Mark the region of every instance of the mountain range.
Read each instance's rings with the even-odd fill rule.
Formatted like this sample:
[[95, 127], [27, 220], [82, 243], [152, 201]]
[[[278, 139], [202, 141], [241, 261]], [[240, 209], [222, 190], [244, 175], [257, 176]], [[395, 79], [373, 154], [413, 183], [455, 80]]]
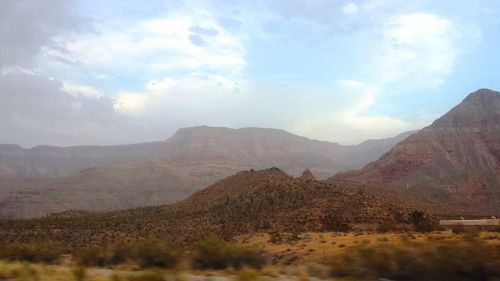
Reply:
[[[87, 169], [75, 177], [56, 179], [16, 179], [21, 186], [30, 183], [31, 192], [17, 193], [18, 206], [28, 215], [35, 216], [32, 210], [44, 206], [49, 202], [74, 202], [63, 196], [85, 199], [91, 211], [126, 207], [122, 202], [160, 205], [101, 213], [78, 211], [68, 211], [33, 220], [0, 220], [0, 241], [58, 241], [70, 246], [109, 241], [131, 241], [148, 237], [162, 237], [178, 242], [193, 241], [209, 233], [216, 233], [226, 238], [258, 232], [289, 232], [342, 230], [355, 225], [379, 225], [409, 222], [409, 214], [415, 210], [422, 210], [433, 215], [460, 215], [491, 216], [499, 213], [500, 139], [500, 93], [483, 88], [467, 96], [462, 102], [429, 126], [405, 138], [376, 160], [368, 164], [362, 169], [339, 173], [327, 180], [316, 180], [311, 170], [306, 169], [301, 177], [292, 176], [277, 168], [240, 171], [205, 188], [193, 188], [202, 176], [212, 180], [244, 165], [272, 165], [275, 158], [291, 170], [294, 166], [284, 160], [318, 152], [317, 147], [324, 148], [328, 143], [312, 141], [278, 130], [248, 128], [239, 130], [207, 127], [184, 129], [158, 147], [155, 157], [163, 150], [168, 160], [153, 162], [115, 163], [102, 167]], [[185, 185], [185, 199], [165, 205], [162, 197], [174, 196], [170, 187], [190, 180], [194, 182]], [[309, 165], [331, 158], [323, 157], [304, 158]], [[326, 163], [339, 165], [338, 158]], [[176, 147], [170, 154], [165, 147]], [[60, 184], [60, 189], [54, 188], [54, 181]], [[6, 205], [15, 206], [16, 199]], [[46, 185], [37, 194], [41, 183]], [[256, 141], [260, 138], [265, 139], [266, 143]], [[71, 209], [69, 204], [60, 209]], [[180, 170], [187, 172], [180, 177]], [[88, 193], [94, 197], [82, 197]], [[8, 183], [14, 179], [3, 179]], [[333, 143], [335, 150], [340, 146]], [[108, 204], [105, 209], [100, 204]], [[104, 193], [109, 192], [109, 199]]]
[[406, 222], [410, 210], [409, 205], [394, 192], [372, 192], [361, 185], [352, 183], [329, 183], [292, 177], [277, 168], [258, 171], [252, 170], [239, 172], [217, 183], [195, 193], [186, 199], [174, 204], [102, 213], [66, 212], [39, 219], [8, 221], [0, 221], [0, 240], [5, 242], [46, 241], [55, 241], [74, 247], [108, 241], [118, 242], [128, 242], [145, 238], [159, 238], [182, 242], [195, 241], [211, 232], [226, 238], [259, 232], [339, 231], [348, 229], [352, 224], [383, 224]]
[[292, 175], [298, 176], [306, 169], [310, 169], [318, 179], [325, 179], [337, 172], [358, 168], [380, 156], [395, 144], [411, 134], [411, 131], [389, 139], [367, 141], [360, 144], [347, 146], [329, 142], [312, 140], [292, 134], [282, 130], [255, 128], [234, 129], [204, 126], [180, 129], [166, 141], [116, 146], [92, 146], [60, 147], [40, 146], [28, 149], [13, 145], [0, 145], [0, 218], [31, 218], [68, 210], [107, 211], [172, 203], [185, 198], [194, 192], [242, 170], [277, 167]]
[[[342, 186], [365, 186], [373, 194], [396, 194], [404, 206], [419, 207], [435, 214], [495, 215], [500, 212], [500, 93], [485, 88], [468, 95], [463, 101], [430, 125], [417, 132], [409, 132], [390, 139], [369, 141], [355, 146], [345, 146], [334, 143], [312, 140], [291, 134], [283, 130], [252, 128], [235, 129], [208, 127], [198, 127], [181, 129], [166, 141], [122, 146], [98, 147], [94, 146], [62, 148], [50, 147], [38, 147], [26, 149], [11, 145], [3, 145], [0, 151], [0, 216], [4, 218], [32, 218], [69, 210], [94, 211], [100, 212], [175, 203], [202, 189], [242, 170], [257, 170], [276, 167], [303, 183], [319, 186], [327, 183], [318, 181], [331, 176], [327, 181], [331, 186], [342, 182]], [[229, 194], [239, 189], [241, 200], [248, 201], [246, 189], [253, 189], [243, 181], [228, 181], [234, 184], [226, 190]], [[202, 200], [197, 200], [193, 208], [211, 203], [211, 195]], [[187, 204], [202, 192], [178, 204]], [[276, 188], [273, 181], [267, 180], [269, 188]], [[301, 202], [311, 208], [317, 208], [307, 202]]]
[[417, 200], [428, 202], [437, 213], [481, 214], [491, 215], [500, 213], [500, 93], [486, 89], [481, 89], [470, 94], [460, 103], [439, 119], [435, 120], [431, 125], [408, 137], [379, 158], [362, 169], [338, 174], [329, 180], [333, 181], [344, 180], [364, 183], [374, 186], [381, 186], [398, 191], [408, 197], [413, 197]]

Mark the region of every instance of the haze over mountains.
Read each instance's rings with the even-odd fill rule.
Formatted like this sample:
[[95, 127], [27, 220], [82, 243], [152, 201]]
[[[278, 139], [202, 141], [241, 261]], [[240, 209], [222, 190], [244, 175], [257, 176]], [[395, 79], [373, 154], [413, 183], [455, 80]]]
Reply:
[[102, 146], [56, 147], [42, 146], [26, 149], [13, 145], [0, 145], [0, 217], [21, 218], [37, 217], [66, 210], [106, 211], [171, 203], [184, 198], [192, 193], [221, 179], [242, 170], [278, 167], [290, 174], [298, 176], [308, 167], [318, 179], [324, 179], [337, 172], [358, 168], [375, 159], [411, 133], [405, 133], [393, 138], [366, 141], [358, 145], [345, 146], [334, 143], [312, 140], [291, 134], [282, 130], [253, 128], [235, 129], [208, 127], [182, 128], [167, 141], [117, 146]]
[[[32, 218], [67, 210], [106, 211], [173, 203], [226, 177], [243, 170], [257, 170], [277, 167], [298, 178], [304, 170], [309, 169], [303, 178], [310, 181], [315, 178], [321, 180], [337, 173], [330, 181], [347, 181], [363, 183], [380, 189], [393, 189], [415, 206], [427, 206], [432, 212], [446, 214], [497, 214], [500, 209], [500, 93], [485, 89], [470, 94], [463, 102], [432, 124], [416, 133], [409, 132], [390, 139], [367, 141], [355, 146], [345, 146], [334, 143], [312, 140], [291, 134], [283, 130], [253, 128], [235, 129], [208, 127], [198, 127], [181, 129], [166, 141], [131, 145], [102, 147], [90, 146], [62, 148], [52, 147], [38, 147], [26, 149], [10, 145], [0, 146], [0, 216], [6, 218]], [[375, 161], [357, 171], [353, 170], [371, 161]], [[231, 188], [244, 188], [243, 184]]]
[[107, 241], [118, 243], [153, 237], [181, 242], [195, 241], [213, 232], [226, 238], [258, 232], [289, 232], [346, 230], [350, 224], [403, 223], [410, 209], [404, 201], [393, 193], [372, 192], [363, 189], [361, 185], [349, 183], [330, 183], [305, 180], [290, 176], [276, 168], [257, 171], [242, 171], [193, 194], [188, 198], [173, 205], [151, 207], [96, 214], [76, 213], [58, 214], [42, 219], [23, 221], [6, 222], [0, 221], [0, 239], [7, 242], [42, 241], [58, 241], [70, 246], [97, 244]]
[[481, 89], [467, 96], [463, 101], [429, 126], [412, 135], [398, 144], [376, 161], [369, 164], [361, 170], [343, 173], [334, 176], [331, 180], [345, 180], [363, 182], [376, 186], [381, 186], [399, 191], [408, 196], [412, 196], [431, 203], [437, 212], [447, 213], [478, 214], [492, 215], [500, 213], [500, 93], [486, 89]]

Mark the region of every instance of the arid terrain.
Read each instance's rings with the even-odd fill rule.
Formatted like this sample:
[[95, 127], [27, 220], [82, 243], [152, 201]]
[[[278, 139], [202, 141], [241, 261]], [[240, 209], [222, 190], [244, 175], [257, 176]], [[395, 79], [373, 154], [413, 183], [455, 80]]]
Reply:
[[438, 1], [370, 0], [203, 0], [166, 0], [144, 1], [122, 0], [0, 0], [0, 281], [500, 281], [500, 5], [500, 1], [442, 0]]
[[0, 218], [32, 218], [68, 210], [107, 211], [172, 203], [185, 198], [194, 192], [242, 170], [278, 167], [293, 175], [299, 175], [308, 167], [318, 179], [324, 179], [336, 172], [360, 167], [377, 158], [411, 133], [405, 133], [393, 138], [367, 141], [355, 146], [344, 146], [333, 143], [310, 140], [281, 130], [253, 128], [235, 129], [208, 127], [182, 128], [172, 137], [162, 142], [103, 147], [89, 146], [63, 148], [59, 147], [38, 147], [26, 149], [11, 145], [0, 145]]
[[[5, 219], [0, 221], [0, 277], [9, 280], [115, 280], [146, 281], [206, 279], [253, 281], [265, 278], [272, 280], [373, 280], [381, 277], [390, 280], [495, 280], [499, 275], [500, 246], [497, 226], [473, 228], [453, 227], [448, 229], [438, 224], [441, 218], [482, 218], [496, 214], [498, 185], [498, 126], [500, 94], [489, 90], [481, 90], [471, 94], [461, 103], [431, 125], [405, 138], [378, 159], [357, 171], [342, 172], [326, 180], [321, 179], [328, 170], [320, 167], [342, 167], [337, 160], [350, 155], [339, 153], [339, 145], [313, 141], [276, 130], [254, 128], [237, 130], [207, 127], [184, 129], [165, 142], [152, 144], [157, 148], [147, 162], [122, 160], [86, 169], [70, 177], [5, 177], [2, 181], [15, 195], [1, 205], [3, 214], [13, 218], [43, 216], [30, 219]], [[256, 167], [280, 164], [285, 170], [275, 167], [260, 170]], [[164, 198], [179, 198], [175, 204]], [[83, 198], [79, 204], [72, 204], [76, 198]], [[205, 187], [202, 182], [217, 181]], [[298, 172], [301, 166], [311, 167]], [[324, 154], [330, 148], [333, 154]]]
[[395, 190], [407, 197], [412, 197], [424, 201], [432, 202], [433, 206], [438, 213], [449, 213], [497, 215], [500, 211], [500, 93], [485, 89], [481, 89], [467, 96], [464, 101], [428, 126], [399, 143], [377, 160], [367, 165], [361, 170], [337, 174], [330, 180], [343, 180], [363, 183]]
[[[8, 260], [0, 262], [0, 277], [9, 280], [21, 280], [62, 281], [72, 280], [105, 281], [193, 280], [247, 281], [266, 280], [376, 280], [382, 278], [393, 280], [455, 280], [466, 274], [470, 280], [493, 280], [498, 274], [498, 258], [500, 246], [500, 234], [491, 232], [454, 234], [450, 232], [417, 233], [413, 232], [308, 232], [297, 234], [283, 232], [277, 236], [266, 233], [261, 233], [236, 237], [230, 247], [232, 254], [224, 254], [213, 247], [225, 247], [229, 246], [210, 238], [196, 244], [183, 253], [176, 249], [177, 261], [163, 269], [145, 264], [132, 253], [122, 251], [117, 257], [118, 249], [107, 246], [106, 252], [96, 252], [82, 249], [80, 253], [60, 256], [50, 262], [30, 263]], [[153, 261], [159, 262], [170, 257], [156, 248]], [[246, 266], [241, 268], [227, 267], [223, 265], [239, 259]], [[198, 267], [200, 261], [208, 262], [204, 268]], [[255, 268], [257, 260], [255, 254], [263, 261]], [[119, 263], [112, 262], [119, 258]]]

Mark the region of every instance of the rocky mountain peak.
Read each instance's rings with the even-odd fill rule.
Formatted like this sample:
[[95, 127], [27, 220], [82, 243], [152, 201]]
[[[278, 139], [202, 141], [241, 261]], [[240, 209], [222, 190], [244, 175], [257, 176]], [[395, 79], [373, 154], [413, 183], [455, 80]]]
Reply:
[[499, 92], [487, 89], [480, 89], [470, 94], [460, 103], [443, 116], [435, 121], [431, 126], [431, 128], [450, 127], [460, 128], [467, 127], [478, 128], [496, 127], [500, 125], [500, 94]]
[[392, 188], [404, 193], [419, 197], [423, 197], [425, 201], [433, 202], [433, 207], [440, 212], [450, 212], [492, 215], [500, 210], [500, 92], [482, 89], [468, 95], [463, 101], [437, 120], [430, 126], [414, 134], [398, 144], [376, 161], [369, 164], [361, 170], [336, 175], [333, 179], [338, 179], [363, 182], [375, 185]]
[[315, 176], [313, 174], [310, 170], [311, 169], [308, 169], [304, 170], [301, 177], [298, 177], [303, 180], [310, 181], [315, 180]]

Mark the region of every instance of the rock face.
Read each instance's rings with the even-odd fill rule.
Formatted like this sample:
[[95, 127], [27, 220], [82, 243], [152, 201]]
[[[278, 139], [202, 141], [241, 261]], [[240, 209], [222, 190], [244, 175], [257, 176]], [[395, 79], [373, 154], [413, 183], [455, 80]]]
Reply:
[[369, 141], [356, 146], [345, 146], [328, 142], [317, 141], [294, 135], [282, 130], [253, 128], [235, 129], [207, 127], [195, 127], [180, 130], [166, 141], [140, 144], [117, 146], [86, 146], [62, 148], [45, 146], [26, 149], [13, 145], [0, 145], [0, 217], [9, 218], [30, 218], [67, 210], [105, 211], [172, 203], [185, 198], [192, 193], [217, 181], [242, 170], [253, 169], [263, 169], [275, 166], [293, 175], [299, 176], [306, 167], [310, 168], [317, 177], [325, 179], [333, 173], [352, 168], [357, 168], [385, 152], [394, 144], [401, 140], [405, 135], [378, 141]]
[[312, 172], [308, 169], [306, 169], [299, 178], [303, 180], [309, 181], [316, 180]]
[[402, 141], [376, 161], [369, 164], [361, 170], [338, 174], [332, 179], [339, 179], [364, 182], [374, 185], [390, 187], [410, 195], [422, 197], [430, 202], [438, 212], [447, 212], [496, 215], [500, 212], [500, 93], [486, 89], [482, 89], [470, 94], [462, 102], [432, 124]]

